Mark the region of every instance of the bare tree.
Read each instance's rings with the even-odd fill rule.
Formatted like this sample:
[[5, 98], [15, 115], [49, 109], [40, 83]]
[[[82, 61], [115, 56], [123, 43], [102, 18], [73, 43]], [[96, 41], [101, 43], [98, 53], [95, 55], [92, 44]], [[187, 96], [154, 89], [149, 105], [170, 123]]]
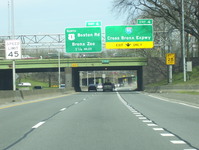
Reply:
[[[155, 18], [163, 18], [173, 26], [178, 29], [182, 28], [181, 27], [181, 16], [182, 12], [181, 7], [181, 0], [115, 0], [114, 3], [114, 8], [120, 13], [128, 13], [128, 19], [130, 18], [131, 19], [136, 17], [144, 12], [145, 14], [149, 16], [153, 16]], [[197, 39], [199, 40], [199, 0], [184, 0], [185, 12], [185, 31], [189, 34], [193, 36]]]

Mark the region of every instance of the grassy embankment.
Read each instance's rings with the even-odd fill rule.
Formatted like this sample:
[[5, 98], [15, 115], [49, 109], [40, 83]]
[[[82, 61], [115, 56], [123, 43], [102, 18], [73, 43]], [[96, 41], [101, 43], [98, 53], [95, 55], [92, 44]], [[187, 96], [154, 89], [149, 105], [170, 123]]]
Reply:
[[[171, 83], [169, 85], [173, 85], [176, 86], [174, 85], [180, 86], [199, 85], [199, 66], [195, 67], [194, 67], [192, 72], [188, 72], [187, 74], [187, 78], [188, 78], [186, 82], [184, 82], [184, 76], [182, 72], [173, 74], [173, 82]], [[162, 80], [162, 81], [148, 85], [151, 86], [164, 86], [169, 84], [167, 80]], [[178, 93], [184, 93], [188, 94], [199, 95], [199, 92], [195, 91], [178, 91]]]
[[[27, 78], [25, 79], [21, 79], [21, 82], [26, 82], [31, 83], [31, 87], [28, 88], [31, 89], [35, 86], [42, 86], [44, 88], [50, 88], [48, 82], [45, 82], [33, 80], [31, 78]], [[16, 87], [19, 88], [27, 88], [25, 87], [19, 87], [18, 84], [20, 82], [16, 82]]]

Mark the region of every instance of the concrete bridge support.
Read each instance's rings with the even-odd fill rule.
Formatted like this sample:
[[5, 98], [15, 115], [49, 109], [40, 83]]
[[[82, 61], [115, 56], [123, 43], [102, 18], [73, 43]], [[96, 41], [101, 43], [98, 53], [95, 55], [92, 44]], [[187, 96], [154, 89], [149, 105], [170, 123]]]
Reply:
[[66, 68], [65, 69], [65, 84], [66, 88], [70, 88], [73, 87], [72, 82], [72, 68], [68, 67]]
[[12, 70], [10, 69], [6, 70], [0, 70], [0, 90], [12, 90], [13, 88], [13, 83]]
[[144, 90], [143, 79], [143, 67], [138, 67], [137, 72], [138, 79], [137, 82], [137, 90], [139, 91], [143, 91]]

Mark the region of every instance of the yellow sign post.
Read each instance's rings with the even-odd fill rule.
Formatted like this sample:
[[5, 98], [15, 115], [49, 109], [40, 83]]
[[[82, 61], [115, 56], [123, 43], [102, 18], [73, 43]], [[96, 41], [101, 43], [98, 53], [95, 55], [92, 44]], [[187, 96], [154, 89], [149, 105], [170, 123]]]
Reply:
[[166, 56], [166, 65], [175, 65], [176, 63], [176, 54], [174, 53], [167, 53]]

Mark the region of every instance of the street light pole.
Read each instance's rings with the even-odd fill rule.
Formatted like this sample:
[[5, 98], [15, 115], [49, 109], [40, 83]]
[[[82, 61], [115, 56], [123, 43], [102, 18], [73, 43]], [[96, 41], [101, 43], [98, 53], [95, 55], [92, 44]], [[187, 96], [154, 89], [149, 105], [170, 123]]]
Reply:
[[[11, 30], [11, 35], [12, 39], [15, 39], [15, 35], [14, 24], [14, 2], [15, 1], [11, 0], [11, 27], [12, 25]], [[14, 59], [12, 64], [13, 68], [12, 70], [13, 80], [13, 91], [16, 91], [16, 77], [14, 76], [16, 76], [15, 61]]]
[[181, 34], [182, 38], [182, 50], [183, 64], [183, 70], [184, 78], [184, 82], [186, 82], [186, 60], [185, 56], [186, 58], [185, 49], [185, 37], [184, 33], [185, 35], [184, 30], [184, 0], [181, 0], [182, 10], [182, 36]]
[[58, 50], [58, 84], [59, 84], [58, 88], [60, 89], [61, 85], [61, 75], [60, 62], [60, 50]]

